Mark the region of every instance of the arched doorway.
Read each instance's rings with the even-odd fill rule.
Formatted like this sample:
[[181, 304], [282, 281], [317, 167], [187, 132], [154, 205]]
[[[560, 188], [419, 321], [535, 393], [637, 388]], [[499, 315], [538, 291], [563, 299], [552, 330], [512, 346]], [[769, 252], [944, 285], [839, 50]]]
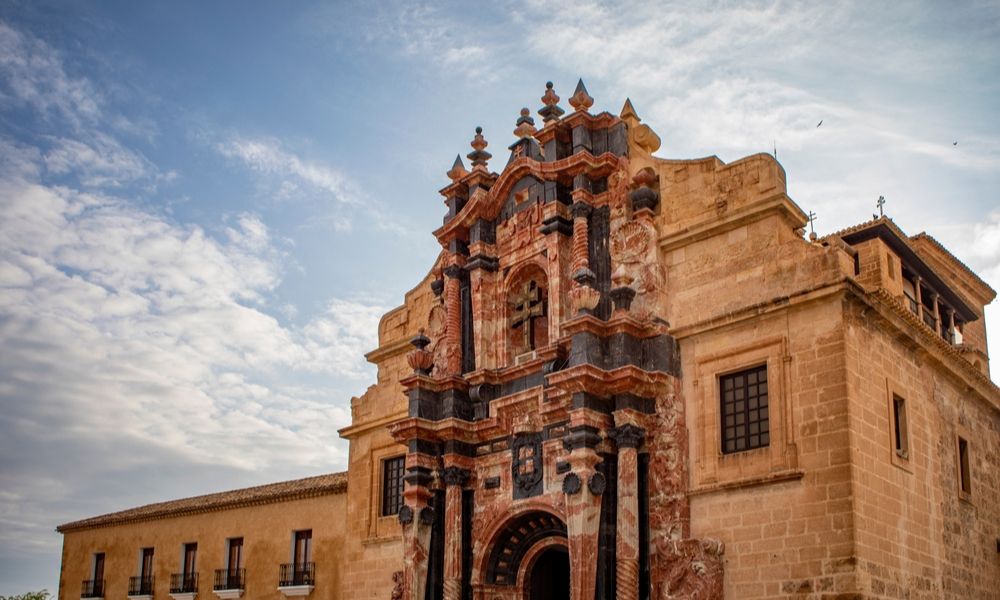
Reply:
[[570, 600], [570, 572], [569, 557], [566, 546], [560, 545], [553, 545], [541, 552], [534, 561], [527, 576], [526, 595], [526, 600]]

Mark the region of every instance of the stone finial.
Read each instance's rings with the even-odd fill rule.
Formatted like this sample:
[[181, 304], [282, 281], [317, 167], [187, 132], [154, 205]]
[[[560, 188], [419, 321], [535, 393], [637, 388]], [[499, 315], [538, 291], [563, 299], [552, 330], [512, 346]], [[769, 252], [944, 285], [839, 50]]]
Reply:
[[553, 91], [553, 83], [550, 81], [546, 83], [546, 91], [541, 100], [544, 105], [537, 113], [543, 118], [543, 122], [547, 124], [552, 121], [558, 120], [565, 112], [558, 104], [560, 97]]
[[521, 109], [519, 117], [516, 122], [516, 127], [513, 133], [519, 138], [526, 138], [533, 137], [537, 130], [534, 125], [534, 119], [530, 115], [530, 110], [526, 107]]
[[421, 375], [428, 375], [433, 365], [433, 354], [426, 349], [431, 340], [424, 335], [424, 330], [420, 329], [417, 335], [412, 338], [409, 342], [415, 347], [407, 355], [408, 362], [416, 374]]
[[457, 181], [464, 177], [468, 173], [462, 160], [461, 159], [460, 155], [456, 155], [455, 160], [450, 170], [445, 173], [452, 181]]
[[610, 298], [614, 306], [615, 312], [628, 312], [635, 297], [636, 291], [631, 285], [635, 279], [625, 270], [624, 265], [620, 265], [612, 275], [612, 280], [614, 287], [609, 292]]
[[594, 101], [593, 97], [590, 96], [581, 78], [578, 82], [573, 96], [568, 101], [575, 110], [585, 112], [593, 105]]
[[620, 117], [622, 120], [627, 122], [632, 121], [638, 123], [640, 120], [629, 98], [627, 98], [620, 113]]
[[476, 126], [476, 134], [473, 140], [470, 144], [474, 150], [467, 155], [471, 162], [473, 169], [477, 169], [486, 170], [487, 166], [487, 161], [493, 156], [484, 149], [489, 145], [482, 134], [482, 127]]
[[651, 154], [660, 148], [661, 141], [658, 135], [647, 125], [643, 124], [629, 98], [627, 98], [619, 116], [627, 126], [629, 133], [629, 141], [640, 147], [644, 151]]
[[633, 211], [638, 211], [642, 209], [647, 209], [654, 210], [659, 202], [659, 193], [653, 187], [659, 178], [651, 167], [645, 167], [635, 174], [633, 181], [638, 186], [629, 195], [632, 205]]

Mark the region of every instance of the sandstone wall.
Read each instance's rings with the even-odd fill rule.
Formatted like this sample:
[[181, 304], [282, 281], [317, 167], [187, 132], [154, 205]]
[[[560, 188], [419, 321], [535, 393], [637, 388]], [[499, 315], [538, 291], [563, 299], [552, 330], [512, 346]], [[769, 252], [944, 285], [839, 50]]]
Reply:
[[246, 597], [262, 600], [284, 600], [278, 588], [280, 564], [291, 563], [293, 531], [312, 529], [312, 559], [315, 563], [316, 586], [309, 597], [318, 600], [332, 600], [343, 597], [339, 592], [344, 565], [345, 518], [346, 494], [334, 494], [321, 496], [85, 530], [67, 532], [64, 537], [58, 600], [79, 600], [82, 581], [91, 579], [93, 553], [105, 552], [105, 598], [123, 600], [127, 597], [129, 577], [138, 576], [141, 548], [154, 547], [154, 598], [169, 598], [170, 574], [182, 572], [182, 544], [193, 542], [198, 544], [196, 565], [199, 576], [199, 598], [212, 598], [214, 570], [227, 568], [227, 538], [243, 537], [244, 566], [246, 570]]

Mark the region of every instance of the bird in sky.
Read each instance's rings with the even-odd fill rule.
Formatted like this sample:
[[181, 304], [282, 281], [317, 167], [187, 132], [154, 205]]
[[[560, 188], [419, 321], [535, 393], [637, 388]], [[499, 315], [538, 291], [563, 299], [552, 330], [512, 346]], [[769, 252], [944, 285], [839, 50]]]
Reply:
[[957, 146], [958, 144], [958, 143], [956, 140], [954, 143], [953, 141], [953, 146]]
[[823, 122], [822, 118], [817, 125], [816, 128], [819, 128], [822, 124]]

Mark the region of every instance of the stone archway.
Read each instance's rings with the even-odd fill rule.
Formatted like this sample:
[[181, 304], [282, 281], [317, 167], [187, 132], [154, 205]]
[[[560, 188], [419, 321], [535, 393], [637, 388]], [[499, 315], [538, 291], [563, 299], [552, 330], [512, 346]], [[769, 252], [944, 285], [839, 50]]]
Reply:
[[[491, 586], [509, 586], [512, 591], [527, 592], [531, 586], [532, 574], [541, 559], [545, 559], [547, 564], [560, 560], [557, 556], [548, 556], [549, 552], [562, 552], [566, 562], [566, 585], [569, 585], [569, 567], [567, 547], [567, 525], [558, 517], [548, 512], [537, 510], [517, 515], [504, 525], [494, 540], [486, 566], [485, 583]], [[522, 596], [528, 594], [516, 594]]]
[[568, 547], [564, 538], [550, 538], [536, 544], [523, 561], [520, 588], [523, 600], [570, 600], [570, 568]]

